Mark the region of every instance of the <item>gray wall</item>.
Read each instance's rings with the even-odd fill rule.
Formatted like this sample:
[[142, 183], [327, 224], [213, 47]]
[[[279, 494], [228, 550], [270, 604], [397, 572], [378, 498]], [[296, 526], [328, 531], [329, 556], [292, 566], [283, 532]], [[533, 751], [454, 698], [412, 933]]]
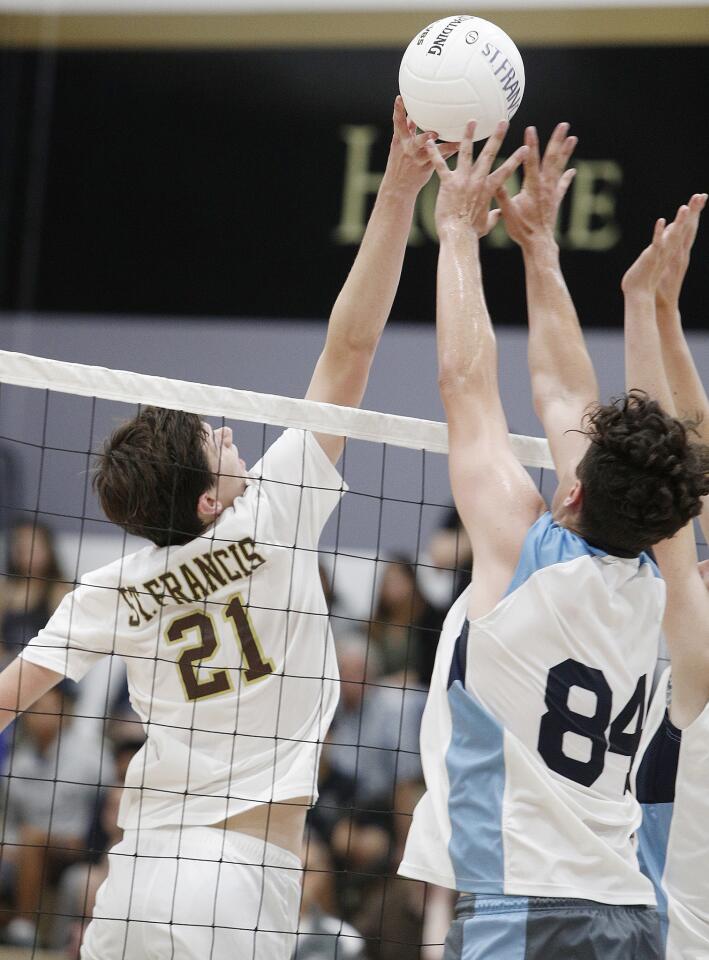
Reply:
[[[325, 322], [295, 322], [199, 319], [188, 320], [48, 317], [5, 315], [0, 318], [0, 348], [59, 359], [292, 396], [302, 396], [323, 341]], [[86, 487], [87, 454], [120, 417], [131, 415], [133, 409], [105, 402], [92, 407], [91, 401], [52, 394], [48, 403], [43, 392], [4, 387], [0, 391], [1, 436], [23, 441], [7, 444], [20, 462], [22, 481], [11, 505], [40, 509], [54, 515], [52, 522], [79, 535], [106, 535], [107, 528]], [[444, 457], [388, 448], [385, 453], [375, 444], [351, 443], [346, 456], [345, 475], [354, 493], [343, 506], [338, 525], [332, 523], [323, 542], [358, 551], [401, 549], [416, 553], [440, 518], [449, 496]], [[364, 407], [433, 420], [444, 417], [436, 386], [434, 327], [396, 324], [386, 331], [373, 369]], [[505, 327], [498, 332], [501, 387], [511, 429], [519, 433], [542, 435], [530, 404], [525, 329]], [[589, 331], [588, 340], [604, 396], [623, 390], [622, 333], [614, 331]], [[265, 431], [252, 425], [241, 425], [236, 438], [248, 462], [259, 458]], [[692, 335], [691, 340], [700, 370], [709, 371], [709, 335]], [[552, 480], [544, 477], [545, 492], [550, 492]]]

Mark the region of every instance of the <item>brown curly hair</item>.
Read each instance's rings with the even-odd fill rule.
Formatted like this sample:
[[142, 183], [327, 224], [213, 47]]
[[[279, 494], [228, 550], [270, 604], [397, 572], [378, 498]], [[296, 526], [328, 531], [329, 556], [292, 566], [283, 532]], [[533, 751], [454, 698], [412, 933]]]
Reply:
[[107, 440], [94, 468], [93, 485], [106, 516], [129, 533], [149, 539], [159, 547], [185, 543], [199, 535], [205, 527], [197, 513], [198, 498], [215, 483], [204, 448], [205, 430], [198, 415], [154, 407], [145, 407], [137, 416], [118, 427]]
[[604, 405], [598, 405], [586, 415], [586, 433], [591, 443], [576, 471], [584, 490], [580, 532], [592, 542], [609, 545], [634, 556], [673, 535], [702, 511], [702, 496], [709, 494], [709, 447], [692, 439], [698, 424], [669, 416], [657, 402], [641, 391], [634, 390]]

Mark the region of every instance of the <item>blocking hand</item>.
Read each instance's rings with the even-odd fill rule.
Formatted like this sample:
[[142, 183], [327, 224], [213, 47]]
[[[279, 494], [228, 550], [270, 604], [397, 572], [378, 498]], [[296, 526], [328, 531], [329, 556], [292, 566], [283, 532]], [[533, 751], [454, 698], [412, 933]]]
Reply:
[[[433, 132], [417, 133], [415, 123], [407, 116], [401, 96], [397, 96], [394, 104], [393, 123], [393, 134], [387, 168], [388, 175], [394, 178], [404, 188], [409, 187], [417, 192], [430, 180], [434, 168], [426, 148], [427, 141], [435, 141], [437, 134]], [[458, 151], [458, 144], [454, 143], [441, 144], [440, 148], [443, 158], [448, 159]]]
[[524, 164], [524, 179], [521, 191], [511, 198], [503, 185], [496, 194], [509, 236], [522, 247], [537, 237], [553, 237], [560, 205], [575, 175], [575, 169], [565, 169], [578, 141], [575, 136], [568, 136], [569, 123], [559, 123], [551, 136], [541, 161], [537, 131], [534, 127], [528, 127], [525, 132], [525, 141], [528, 151]]
[[689, 212], [682, 229], [681, 243], [669, 260], [661, 277], [657, 291], [658, 299], [673, 306], [678, 304], [680, 293], [689, 265], [691, 252], [697, 233], [701, 214], [707, 202], [707, 194], [693, 194], [688, 204]]
[[473, 137], [477, 122], [471, 121], [460, 144], [458, 159], [454, 170], [449, 169], [439, 147], [430, 140], [426, 142], [426, 148], [440, 180], [440, 186], [436, 206], [436, 225], [440, 236], [450, 229], [462, 228], [473, 231], [479, 238], [485, 236], [499, 220], [500, 210], [490, 211], [490, 204], [493, 197], [512, 173], [523, 161], [529, 149], [525, 146], [521, 147], [492, 173], [492, 168], [509, 125], [506, 121], [501, 121], [473, 164]]
[[625, 295], [633, 291], [656, 292], [664, 272], [675, 257], [679, 254], [685, 239], [685, 226], [690, 216], [690, 206], [684, 205], [679, 208], [674, 221], [668, 225], [663, 217], [657, 220], [655, 225], [651, 244], [644, 250], [624, 275], [621, 286]]

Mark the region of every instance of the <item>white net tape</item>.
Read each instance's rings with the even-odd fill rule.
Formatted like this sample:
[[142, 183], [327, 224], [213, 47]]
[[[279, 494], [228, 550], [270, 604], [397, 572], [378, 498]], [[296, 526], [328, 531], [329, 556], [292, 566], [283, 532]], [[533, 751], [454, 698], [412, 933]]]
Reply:
[[[447, 426], [443, 423], [260, 393], [55, 360], [7, 351], [0, 351], [0, 382], [10, 384], [114, 401], [148, 404], [200, 414], [302, 429], [441, 454], [448, 452]], [[525, 467], [554, 469], [547, 440], [512, 434], [511, 439], [515, 454]]]

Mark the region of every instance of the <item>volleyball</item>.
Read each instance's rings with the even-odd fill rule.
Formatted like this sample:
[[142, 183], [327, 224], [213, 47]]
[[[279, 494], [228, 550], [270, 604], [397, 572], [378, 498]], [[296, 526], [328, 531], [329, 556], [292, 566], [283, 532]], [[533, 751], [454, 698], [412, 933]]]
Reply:
[[433, 22], [415, 36], [404, 53], [399, 74], [399, 87], [407, 112], [421, 130], [436, 131], [442, 141], [459, 141], [469, 120], [477, 120], [474, 140], [481, 140], [490, 136], [499, 120], [513, 118], [522, 100], [525, 84], [524, 66], [519, 50], [507, 34], [494, 24], [478, 17], [463, 15], [454, 15]]

